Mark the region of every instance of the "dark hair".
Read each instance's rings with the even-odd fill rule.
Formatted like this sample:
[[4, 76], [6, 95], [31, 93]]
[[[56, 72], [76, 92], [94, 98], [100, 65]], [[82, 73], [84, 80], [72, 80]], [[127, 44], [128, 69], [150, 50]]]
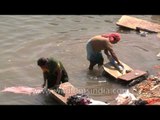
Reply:
[[37, 65], [39, 66], [43, 66], [47, 63], [47, 59], [43, 57], [41, 59], [40, 57], [37, 61]]

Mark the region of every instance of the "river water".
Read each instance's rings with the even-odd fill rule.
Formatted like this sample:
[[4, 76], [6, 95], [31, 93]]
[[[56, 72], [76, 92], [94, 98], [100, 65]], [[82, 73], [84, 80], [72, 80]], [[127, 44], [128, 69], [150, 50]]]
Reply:
[[[131, 52], [135, 51], [134, 55], [138, 54], [143, 49], [136, 50], [136, 46], [139, 40], [142, 45], [147, 47], [148, 44], [145, 44], [145, 37], [141, 37], [134, 31], [124, 31], [120, 30], [118, 26], [116, 26], [116, 22], [120, 19], [121, 15], [0, 15], [0, 57], [1, 55], [0, 64], [0, 91], [7, 87], [17, 86], [40, 87], [43, 82], [43, 78], [41, 69], [37, 66], [36, 62], [38, 58], [43, 57], [54, 57], [59, 60], [63, 63], [68, 73], [71, 82], [76, 88], [95, 90], [95, 91], [88, 93], [90, 97], [99, 100], [111, 102], [114, 101], [115, 97], [125, 89], [124, 86], [108, 80], [104, 77], [96, 77], [96, 74], [89, 74], [87, 69], [89, 64], [86, 58], [86, 51], [85, 46], [88, 39], [93, 36], [99, 34], [118, 31], [122, 33], [122, 38], [125, 37], [119, 45], [115, 45], [115, 50], [120, 59], [133, 67], [137, 67], [141, 69], [148, 70], [152, 73], [153, 71], [149, 68], [160, 61], [156, 61], [156, 53], [160, 52], [159, 48], [160, 46], [158, 40], [154, 43], [156, 47], [148, 54], [154, 56], [149, 59], [144, 60], [148, 60], [147, 65], [142, 62], [138, 65], [133, 62], [138, 63], [138, 60], [143, 60], [143, 56], [149, 53], [141, 54], [139, 55], [139, 59], [131, 59], [132, 62], [130, 62]], [[0, 104], [3, 105], [57, 105], [57, 103], [53, 100], [51, 96], [46, 95], [42, 94], [34, 95], [19, 94], [4, 92], [0, 94]], [[160, 23], [160, 16], [156, 15], [131, 15], [138, 18], [147, 20], [153, 22]], [[105, 93], [101, 94], [95, 93], [97, 89], [102, 89], [106, 91]], [[134, 49], [132, 50], [130, 43], [134, 44]], [[127, 46], [128, 43], [129, 47], [125, 49], [125, 45]], [[148, 38], [155, 38], [152, 35]], [[129, 55], [127, 54], [127, 50], [129, 51]], [[105, 58], [106, 62], [108, 60]]]

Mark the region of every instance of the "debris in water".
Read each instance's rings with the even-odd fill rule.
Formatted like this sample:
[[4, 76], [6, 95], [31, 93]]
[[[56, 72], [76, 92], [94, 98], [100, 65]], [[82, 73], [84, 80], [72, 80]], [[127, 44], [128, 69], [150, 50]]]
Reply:
[[158, 52], [157, 57], [160, 57], [160, 53], [159, 54]]
[[146, 37], [148, 33], [149, 32], [140, 31], [140, 35], [144, 37]]
[[106, 82], [106, 80], [104, 81], [99, 81], [97, 82], [102, 83]]

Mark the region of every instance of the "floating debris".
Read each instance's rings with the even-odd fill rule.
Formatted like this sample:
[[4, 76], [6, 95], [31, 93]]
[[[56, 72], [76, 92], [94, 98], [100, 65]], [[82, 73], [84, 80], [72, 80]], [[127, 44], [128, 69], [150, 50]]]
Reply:
[[159, 54], [158, 52], [157, 57], [160, 57], [160, 53]]
[[100, 83], [105, 83], [106, 81], [107, 80], [103, 81], [97, 81]]
[[133, 104], [135, 100], [139, 100], [131, 93], [130, 93], [128, 89], [124, 92], [125, 93], [119, 94], [118, 95], [115, 100], [116, 100], [118, 106], [119, 105], [132, 105]]
[[160, 31], [160, 25], [156, 23], [155, 23], [145, 20], [140, 19], [135, 17], [124, 15], [116, 22], [116, 25], [132, 29], [140, 31], [140, 30], [154, 33], [159, 33]]
[[141, 31], [140, 30], [140, 35], [144, 37], [146, 37], [148, 33], [149, 32]]
[[160, 87], [160, 77], [154, 75], [150, 75], [147, 79], [147, 80], [135, 86], [134, 85], [133, 91], [138, 93], [138, 97], [144, 100], [145, 99], [153, 98], [153, 97], [155, 98], [160, 97], [159, 91]]

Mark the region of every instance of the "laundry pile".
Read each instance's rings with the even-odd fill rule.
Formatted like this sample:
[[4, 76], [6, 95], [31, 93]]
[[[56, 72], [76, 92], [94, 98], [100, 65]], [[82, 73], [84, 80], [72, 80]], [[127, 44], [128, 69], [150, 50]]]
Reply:
[[88, 97], [88, 95], [84, 94], [82, 94], [78, 93], [78, 94], [71, 96], [67, 99], [67, 104], [70, 105], [108, 105], [110, 104], [102, 101], [94, 100], [93, 99]]

